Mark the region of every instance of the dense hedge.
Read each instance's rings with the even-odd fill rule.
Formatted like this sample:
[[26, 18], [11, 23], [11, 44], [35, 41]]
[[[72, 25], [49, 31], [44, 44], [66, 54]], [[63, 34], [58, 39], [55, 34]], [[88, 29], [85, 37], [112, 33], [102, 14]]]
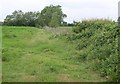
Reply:
[[105, 77], [112, 81], [119, 81], [118, 70], [118, 64], [120, 64], [118, 58], [118, 27], [117, 23], [109, 20], [99, 20], [95, 19], [97, 20], [85, 20], [81, 22], [76, 23], [74, 29], [73, 27], [73, 31], [74, 33], [67, 38], [71, 41], [75, 41], [79, 44], [76, 47], [76, 51], [77, 49], [79, 53], [77, 55], [79, 59], [80, 60], [85, 61], [89, 61], [93, 63], [93, 69], [100, 72], [101, 76]]

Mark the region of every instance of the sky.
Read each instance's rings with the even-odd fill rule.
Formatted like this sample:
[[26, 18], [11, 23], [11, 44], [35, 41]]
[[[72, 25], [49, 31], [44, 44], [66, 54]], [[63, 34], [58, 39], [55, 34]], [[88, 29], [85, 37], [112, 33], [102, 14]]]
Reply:
[[68, 23], [72, 23], [74, 21], [80, 21], [84, 19], [101, 18], [108, 18], [112, 20], [117, 20], [118, 14], [118, 4], [119, 0], [0, 0], [0, 21], [3, 21], [7, 15], [12, 14], [13, 11], [16, 10], [22, 10], [23, 12], [34, 11], [40, 11], [46, 6], [48, 6], [52, 4], [55, 5], [61, 5], [62, 7], [62, 9], [63, 13], [67, 14], [67, 18], [64, 20], [68, 22]]

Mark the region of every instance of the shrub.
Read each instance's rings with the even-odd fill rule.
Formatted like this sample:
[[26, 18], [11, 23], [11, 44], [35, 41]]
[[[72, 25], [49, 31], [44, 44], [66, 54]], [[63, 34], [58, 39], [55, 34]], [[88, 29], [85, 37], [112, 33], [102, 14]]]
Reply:
[[95, 19], [93, 20], [85, 20], [81, 22], [77, 23], [73, 29], [73, 33], [72, 35], [68, 37], [69, 41], [74, 41], [78, 42], [78, 45], [76, 46], [76, 50], [79, 51], [78, 58], [81, 60], [87, 61], [92, 60], [90, 61], [94, 60], [95, 64], [94, 62], [93, 70], [94, 69], [98, 71], [99, 71], [102, 77], [105, 77], [112, 81], [116, 81], [115, 82], [119, 80], [118, 77], [118, 66], [120, 63], [118, 61], [118, 40], [118, 28], [117, 23], [114, 22], [109, 20], [104, 19], [106, 20], [100, 19], [102, 20]]

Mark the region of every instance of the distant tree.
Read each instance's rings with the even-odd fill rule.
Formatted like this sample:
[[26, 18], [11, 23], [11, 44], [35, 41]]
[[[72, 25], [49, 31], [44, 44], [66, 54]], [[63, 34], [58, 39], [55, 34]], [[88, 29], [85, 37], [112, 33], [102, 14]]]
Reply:
[[60, 22], [59, 21], [59, 16], [57, 12], [54, 12], [52, 15], [51, 22], [50, 20], [49, 26], [54, 27], [58, 27]]
[[68, 26], [68, 23], [64, 21], [61, 23], [61, 26]]
[[21, 21], [25, 22], [22, 24], [25, 26], [35, 26], [37, 24], [37, 20], [38, 18], [39, 12], [26, 12], [23, 16], [23, 20]]
[[[54, 6], [53, 5], [47, 6], [41, 12], [37, 22], [38, 21], [41, 26], [52, 26], [53, 27], [53, 26], [55, 27], [61, 25], [62, 22], [63, 22], [63, 19], [68, 16], [66, 14], [63, 14], [62, 10], [60, 5]], [[53, 24], [55, 22], [55, 24]], [[56, 21], [56, 22], [55, 21]]]
[[68, 26], [74, 26], [74, 23], [68, 23]]
[[4, 21], [4, 25], [13, 26], [20, 26], [24, 23], [22, 23], [23, 15], [24, 13], [20, 10], [16, 11], [16, 10], [11, 14], [13, 15], [7, 15]]
[[120, 17], [118, 17], [118, 23], [120, 23]]
[[24, 13], [20, 10], [16, 11], [16, 10], [11, 14], [13, 15], [7, 15], [4, 21], [4, 25], [13, 26], [35, 26], [37, 22], [38, 18], [39, 12], [28, 12]]
[[15, 11], [12, 13], [13, 15], [12, 14], [13, 18], [15, 24], [13, 25], [18, 26], [22, 26], [23, 22], [22, 24], [23, 15], [24, 13], [20, 10], [16, 11]]
[[64, 21], [63, 19], [68, 16], [65, 14], [63, 14], [62, 10], [60, 5], [55, 6], [51, 5], [50, 6], [46, 6], [41, 12], [42, 13], [38, 12], [25, 12], [25, 13], [20, 10], [16, 11], [16, 9], [11, 15], [7, 15], [5, 19], [4, 20], [4, 25], [13, 26], [47, 26], [56, 27], [62, 25]]
[[3, 24], [2, 20], [1, 22], [0, 20], [0, 26], [4, 25]]

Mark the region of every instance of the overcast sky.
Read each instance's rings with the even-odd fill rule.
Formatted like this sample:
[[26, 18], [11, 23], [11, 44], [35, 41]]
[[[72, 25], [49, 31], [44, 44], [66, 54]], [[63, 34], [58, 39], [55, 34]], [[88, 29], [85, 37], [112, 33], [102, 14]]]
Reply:
[[64, 20], [68, 22], [73, 22], [73, 20], [78, 21], [82, 20], [82, 19], [99, 18], [108, 18], [114, 20], [116, 20], [118, 16], [118, 1], [120, 0], [0, 0], [0, 21], [3, 21], [5, 19], [6, 15], [10, 14], [15, 10], [22, 10], [23, 12], [34, 11], [41, 11], [45, 6], [49, 6], [50, 4], [57, 5], [61, 5], [62, 7], [63, 12], [69, 16]]

